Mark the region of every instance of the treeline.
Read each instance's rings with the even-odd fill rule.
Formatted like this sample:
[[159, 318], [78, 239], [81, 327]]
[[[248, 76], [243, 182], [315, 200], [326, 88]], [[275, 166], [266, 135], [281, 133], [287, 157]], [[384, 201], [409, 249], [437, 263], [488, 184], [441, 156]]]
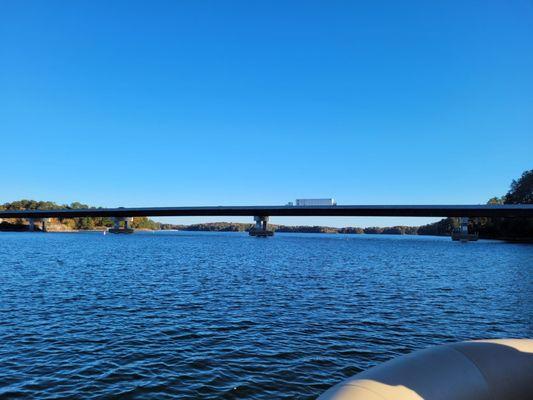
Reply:
[[[507, 240], [528, 241], [533, 240], [533, 218], [472, 218], [469, 223], [469, 232], [478, 232], [481, 238], [500, 239]], [[524, 172], [520, 178], [512, 181], [509, 191], [504, 195], [500, 197], [494, 197], [488, 200], [487, 204], [533, 204], [533, 170], [529, 170]], [[418, 234], [423, 235], [434, 235], [445, 236], [450, 235], [453, 230], [458, 228], [459, 224], [459, 218], [447, 218], [432, 224], [422, 226], [418, 228]]]
[[383, 227], [369, 227], [365, 228], [355, 227], [344, 227], [340, 228], [321, 226], [286, 226], [280, 225], [273, 228], [278, 232], [289, 232], [312, 233], [329, 233], [352, 234], [393, 234], [402, 235], [406, 234], [411, 235], [416, 235], [418, 227], [405, 226]]
[[[85, 217], [81, 218], [52, 218], [48, 225], [49, 230], [65, 231], [70, 230], [93, 230], [108, 228], [113, 226], [113, 222], [112, 218], [106, 217]], [[48, 201], [43, 201], [27, 200], [25, 199], [0, 205], [0, 210], [27, 210], [74, 209], [97, 209], [97, 207], [91, 207], [85, 204], [78, 202], [74, 202], [70, 204], [59, 204]], [[27, 219], [18, 218], [12, 219], [4, 219], [0, 225], [0, 230], [25, 230], [28, 223]], [[133, 217], [132, 227], [136, 229], [159, 229], [160, 224], [146, 217]], [[39, 224], [35, 227], [39, 230]]]
[[[288, 233], [332, 233], [355, 234], [393, 234], [404, 235], [402, 234], [416, 235], [418, 227], [404, 226], [384, 227], [372, 227], [368, 228], [350, 227], [339, 228], [323, 226], [292, 226], [269, 224], [269, 229], [279, 232]], [[255, 225], [244, 223], [213, 222], [215, 223], [205, 223], [188, 225], [160, 224], [161, 230], [203, 231], [238, 232], [247, 232]]]
[[215, 223], [203, 223], [187, 225], [161, 224], [161, 230], [169, 230], [200, 231], [211, 231], [234, 232], [241, 232], [248, 231], [253, 224], [239, 223], [217, 222]]

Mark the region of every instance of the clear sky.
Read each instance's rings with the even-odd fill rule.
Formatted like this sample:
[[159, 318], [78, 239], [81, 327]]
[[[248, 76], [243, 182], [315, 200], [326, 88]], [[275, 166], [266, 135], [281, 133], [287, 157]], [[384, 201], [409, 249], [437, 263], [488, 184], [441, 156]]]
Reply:
[[[511, 180], [533, 166], [533, 8], [532, 0], [470, 1], [97, 1], [0, 1], [0, 89], [1, 203], [26, 198], [64, 202], [79, 201], [98, 206], [241, 205], [283, 204], [300, 197], [335, 197], [340, 204], [423, 204], [484, 203], [490, 196], [505, 194]], [[362, 226], [424, 223], [429, 219], [293, 218], [273, 222]], [[188, 218], [181, 222], [213, 220]]]

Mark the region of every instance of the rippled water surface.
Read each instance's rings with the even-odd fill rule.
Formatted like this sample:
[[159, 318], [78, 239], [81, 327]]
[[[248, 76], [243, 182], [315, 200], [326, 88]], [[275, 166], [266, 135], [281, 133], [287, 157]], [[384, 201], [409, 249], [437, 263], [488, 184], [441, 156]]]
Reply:
[[0, 233], [0, 397], [71, 398], [94, 398], [109, 397], [153, 399], [176, 398], [311, 399], [338, 381], [382, 361], [430, 345], [466, 339], [533, 336], [533, 246], [484, 241], [466, 244], [456, 243], [447, 238], [352, 235], [281, 234], [269, 239], [251, 238], [243, 234], [165, 232], [128, 235]]

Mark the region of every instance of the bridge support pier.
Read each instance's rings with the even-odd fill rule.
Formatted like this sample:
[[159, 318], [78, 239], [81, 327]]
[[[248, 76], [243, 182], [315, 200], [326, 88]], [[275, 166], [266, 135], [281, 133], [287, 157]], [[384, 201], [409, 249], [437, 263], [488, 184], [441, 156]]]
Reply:
[[469, 218], [467, 217], [461, 217], [460, 220], [460, 232], [464, 235], [468, 234], [468, 228]]
[[40, 225], [42, 233], [43, 232], [47, 232], [48, 230], [48, 222], [50, 222], [50, 218], [40, 218], [42, 219], [36, 218], [28, 218], [28, 231], [33, 232], [35, 231], [36, 223], [36, 222], [40, 222], [41, 226]]
[[[130, 217], [113, 217], [114, 227], [107, 230], [111, 233], [119, 234], [120, 233], [133, 233], [134, 229], [130, 225], [134, 218]], [[121, 223], [123, 223], [123, 226], [121, 226]]]
[[452, 240], [457, 241], [465, 242], [478, 240], [478, 232], [471, 234], [468, 231], [469, 217], [460, 217], [460, 225], [458, 229], [452, 232]]
[[273, 236], [274, 232], [272, 230], [268, 230], [268, 223], [269, 217], [267, 216], [256, 216], [254, 217], [255, 225], [250, 229], [249, 234], [251, 236], [262, 237]]

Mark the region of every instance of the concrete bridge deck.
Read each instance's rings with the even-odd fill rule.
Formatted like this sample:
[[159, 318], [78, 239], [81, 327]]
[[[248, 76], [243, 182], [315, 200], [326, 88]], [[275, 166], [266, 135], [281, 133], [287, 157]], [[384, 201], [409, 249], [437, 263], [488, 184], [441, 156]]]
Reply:
[[352, 216], [425, 217], [533, 217], [533, 204], [520, 204], [518, 205], [346, 205], [324, 206], [216, 206], [194, 207], [152, 207], [130, 208], [102, 208], [80, 209], [32, 210], [0, 210], [0, 218], [67, 218], [90, 217], [137, 217], [141, 216], [152, 217], [199, 216], [258, 216], [262, 217], [277, 216]]

